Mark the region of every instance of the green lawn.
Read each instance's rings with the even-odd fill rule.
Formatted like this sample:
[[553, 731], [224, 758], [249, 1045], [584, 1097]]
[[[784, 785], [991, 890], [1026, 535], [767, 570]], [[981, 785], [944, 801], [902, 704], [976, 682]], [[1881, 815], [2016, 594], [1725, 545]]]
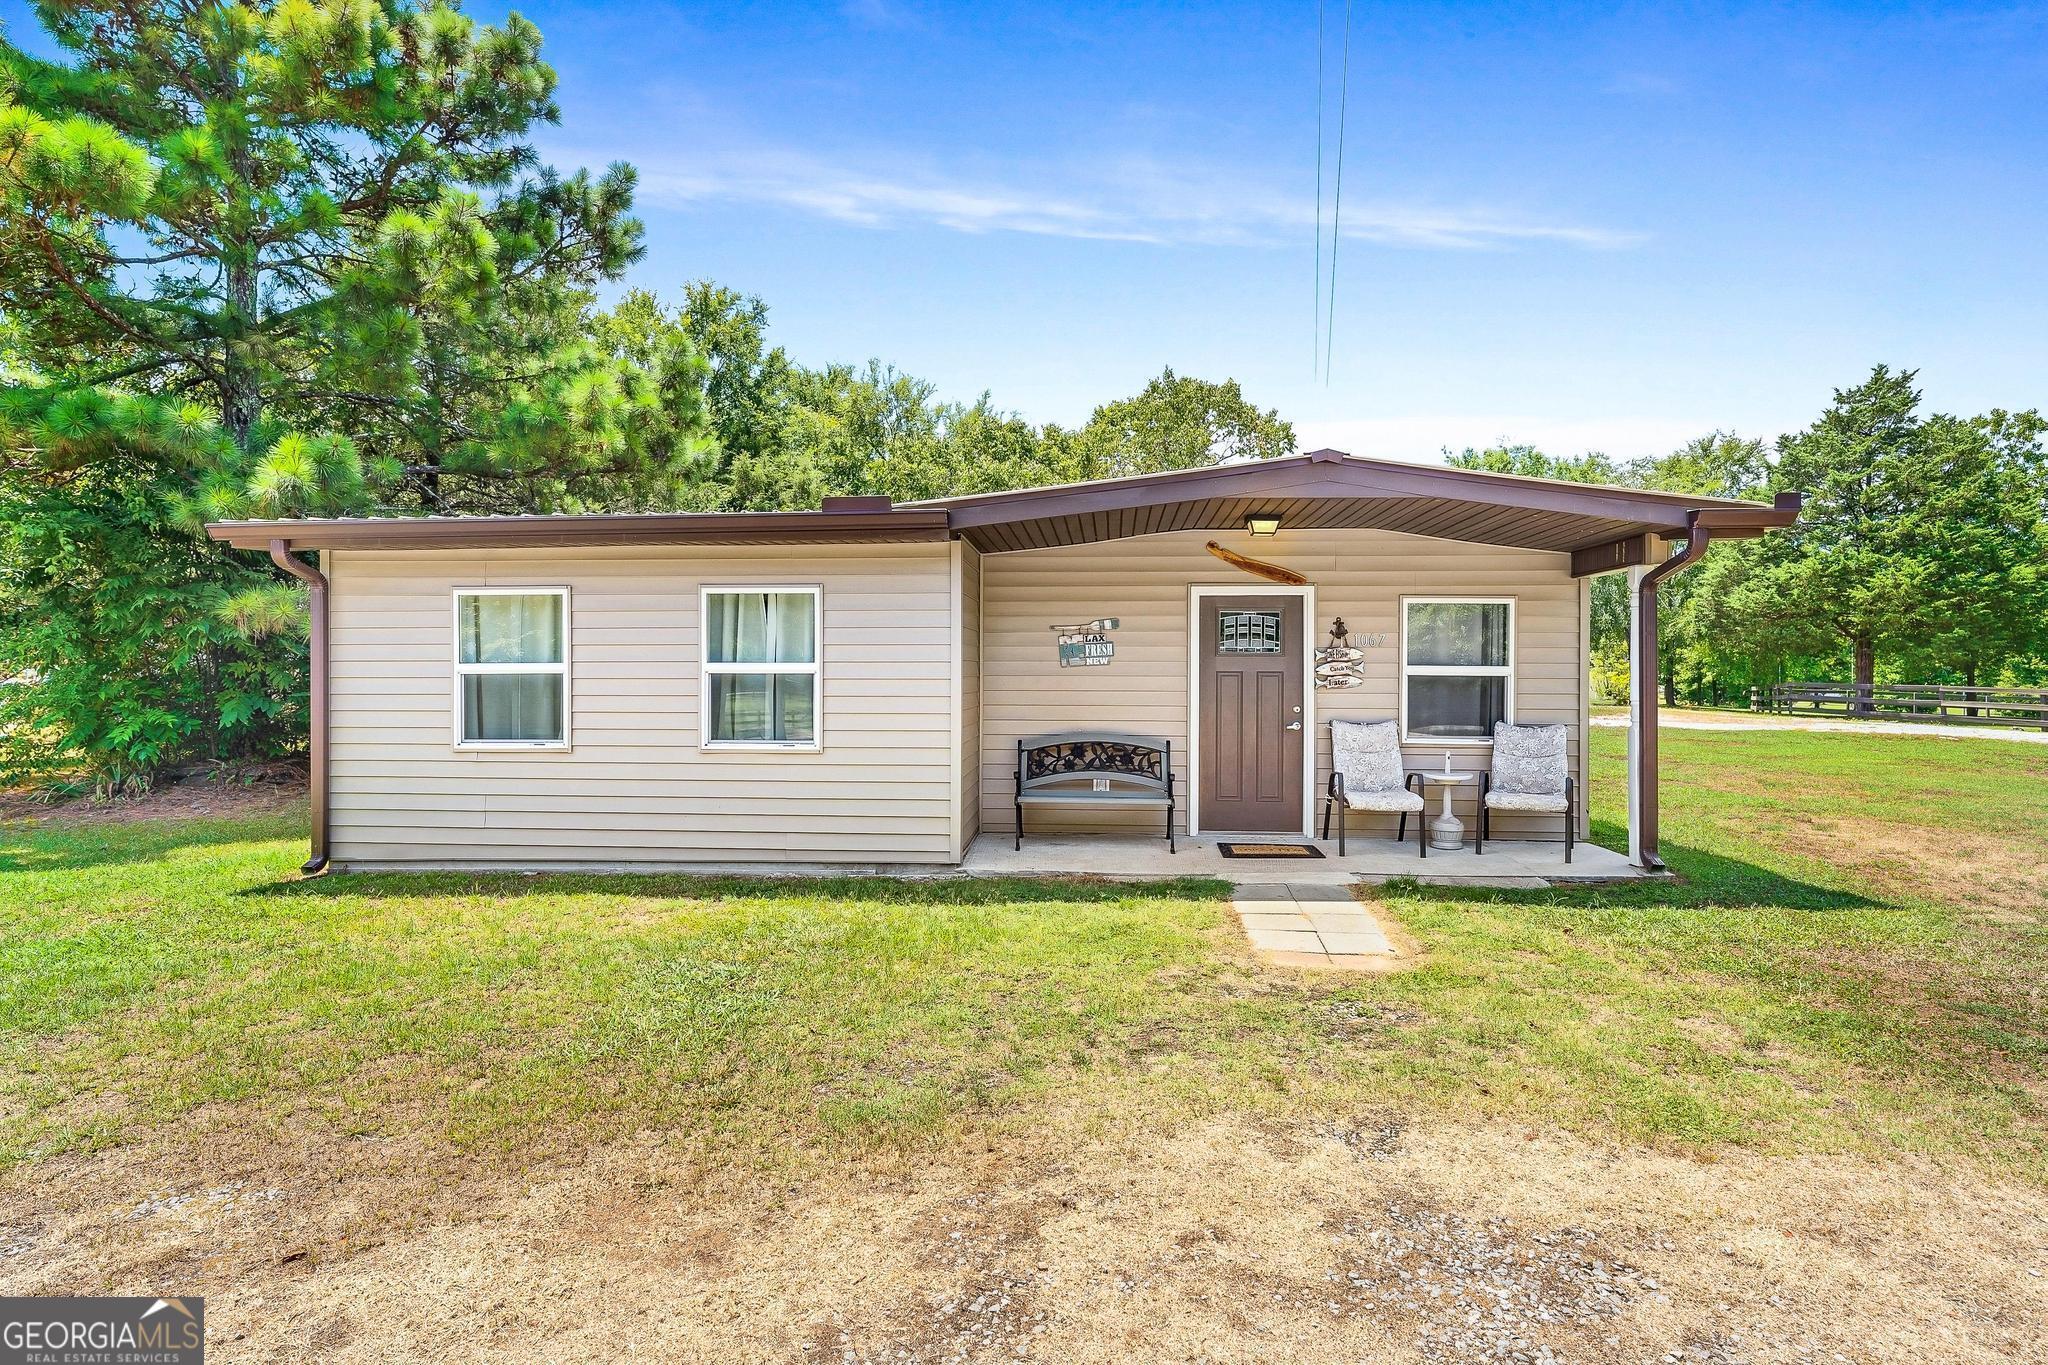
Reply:
[[[2007, 743], [1793, 733], [1670, 731], [1666, 736], [1666, 852], [1682, 884], [1499, 894], [1391, 885], [1379, 905], [1425, 948], [1418, 968], [1386, 977], [1307, 975], [1264, 967], [1247, 952], [1215, 882], [1139, 887], [1087, 883], [387, 875], [298, 880], [298, 819], [0, 829], [0, 1162], [7, 1166], [235, 1119], [422, 1139], [480, 1160], [516, 1159], [645, 1128], [758, 1165], [798, 1164], [880, 1149], [914, 1151], [1049, 1123], [1125, 1130], [1218, 1111], [1337, 1116], [1424, 1109], [1493, 1116], [1709, 1153], [1727, 1143], [1780, 1151], [1916, 1151], [1971, 1160], [2048, 1185], [2048, 1008], [2041, 802], [2048, 748]], [[1596, 838], [1618, 844], [1622, 731], [1594, 732]]]

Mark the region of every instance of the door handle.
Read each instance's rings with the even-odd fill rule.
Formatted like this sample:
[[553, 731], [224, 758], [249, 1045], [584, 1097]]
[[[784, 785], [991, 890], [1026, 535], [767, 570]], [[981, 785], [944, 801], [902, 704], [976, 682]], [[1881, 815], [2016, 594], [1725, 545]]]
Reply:
[[1298, 720], [1284, 726], [1287, 731], [1300, 731], [1302, 728], [1302, 722]]

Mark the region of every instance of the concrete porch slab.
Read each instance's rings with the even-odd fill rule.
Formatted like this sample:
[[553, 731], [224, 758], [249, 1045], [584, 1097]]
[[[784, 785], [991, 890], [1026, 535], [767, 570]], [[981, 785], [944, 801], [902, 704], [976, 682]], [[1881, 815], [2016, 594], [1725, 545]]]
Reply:
[[[1396, 846], [1392, 840], [1351, 837], [1346, 856], [1338, 857], [1335, 841], [1265, 836], [1275, 842], [1314, 844], [1325, 853], [1322, 859], [1255, 860], [1223, 858], [1213, 838], [1181, 839], [1178, 852], [1170, 855], [1162, 838], [1121, 835], [1028, 835], [1021, 850], [1013, 849], [1010, 834], [988, 833], [976, 838], [961, 866], [961, 873], [978, 876], [1093, 876], [1139, 880], [1179, 877], [1211, 877], [1235, 882], [1246, 901], [1349, 901], [1348, 887], [1360, 881], [1375, 883], [1398, 877], [1416, 877], [1440, 885], [1512, 887], [1561, 882], [1606, 882], [1636, 880], [1653, 875], [1631, 865], [1623, 855], [1593, 844], [1576, 844], [1572, 863], [1565, 864], [1562, 843], [1490, 840], [1482, 857], [1468, 844], [1455, 851], [1432, 850], [1426, 859], [1417, 856], [1414, 840]], [[1256, 913], [1283, 913], [1305, 907], [1276, 904], [1255, 907]]]

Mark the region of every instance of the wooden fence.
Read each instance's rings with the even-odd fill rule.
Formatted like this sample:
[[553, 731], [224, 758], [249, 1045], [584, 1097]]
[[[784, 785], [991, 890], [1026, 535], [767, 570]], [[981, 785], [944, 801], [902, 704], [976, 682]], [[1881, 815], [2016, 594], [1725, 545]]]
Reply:
[[1752, 689], [1752, 705], [1778, 713], [1835, 715], [1863, 719], [2048, 729], [2048, 688], [2020, 688], [1931, 685], [1867, 685], [1824, 683], [1788, 683], [1771, 686], [1767, 692]]

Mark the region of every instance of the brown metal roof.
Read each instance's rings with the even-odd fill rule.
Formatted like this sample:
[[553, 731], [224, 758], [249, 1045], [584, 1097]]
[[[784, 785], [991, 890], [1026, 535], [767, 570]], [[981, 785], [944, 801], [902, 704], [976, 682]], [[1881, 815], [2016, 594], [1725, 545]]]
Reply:
[[1682, 536], [1692, 512], [1712, 508], [1732, 526], [1755, 517], [1759, 526], [1779, 523], [1780, 510], [1765, 504], [1354, 457], [1332, 449], [1299, 456], [1134, 477], [908, 504], [947, 509], [952, 529], [986, 551], [1012, 551], [1174, 531], [1236, 529], [1254, 512], [1281, 516], [1283, 528], [1377, 528], [1435, 537], [1568, 552], [1642, 534]]
[[817, 544], [929, 541], [962, 536], [986, 552], [1016, 551], [1176, 531], [1237, 528], [1254, 512], [1281, 516], [1283, 529], [1376, 528], [1441, 538], [1568, 552], [1644, 535], [1683, 536], [1694, 514], [1712, 523], [1717, 539], [1757, 534], [1795, 518], [1798, 498], [1785, 494], [1775, 505], [1370, 459], [1321, 450], [1301, 456], [891, 506], [884, 497], [830, 498], [815, 512], [618, 514], [494, 517], [355, 518], [228, 522], [208, 526], [211, 537], [244, 548], [265, 548], [278, 539], [297, 549], [375, 549], [678, 544]]

